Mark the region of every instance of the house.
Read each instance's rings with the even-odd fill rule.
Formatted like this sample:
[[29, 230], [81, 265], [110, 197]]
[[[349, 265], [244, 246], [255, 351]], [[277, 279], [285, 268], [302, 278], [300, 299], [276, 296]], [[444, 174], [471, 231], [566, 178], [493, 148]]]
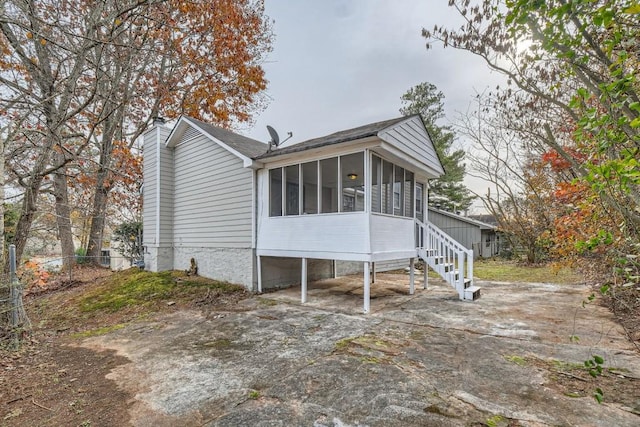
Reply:
[[186, 116], [180, 118], [171, 131], [160, 119], [144, 134], [144, 182], [143, 241], [146, 268], [153, 271], [188, 268], [193, 260], [201, 275], [244, 285], [247, 289], [261, 292], [265, 289], [300, 284], [303, 303], [307, 297], [307, 281], [358, 272], [363, 273], [364, 311], [369, 312], [369, 289], [378, 265], [401, 262], [410, 268], [409, 293], [414, 291], [414, 259], [421, 257], [457, 290], [460, 299], [473, 300], [479, 297], [479, 288], [472, 285], [473, 254], [427, 221], [426, 200], [429, 180], [440, 176], [444, 171], [421, 118], [416, 115], [369, 124], [285, 147], [275, 147]]
[[495, 226], [484, 222], [432, 207], [428, 207], [428, 213], [429, 221], [460, 243], [467, 249], [472, 249], [475, 257], [479, 257], [486, 258], [498, 255], [500, 248], [500, 237], [496, 230]]

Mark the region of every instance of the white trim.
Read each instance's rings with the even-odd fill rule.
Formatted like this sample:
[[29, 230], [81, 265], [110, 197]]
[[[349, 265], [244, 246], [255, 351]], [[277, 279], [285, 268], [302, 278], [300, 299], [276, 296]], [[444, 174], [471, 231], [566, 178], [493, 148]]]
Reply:
[[415, 291], [415, 267], [414, 262], [415, 258], [411, 257], [409, 261], [410, 277], [409, 289], [409, 293], [410, 295], [414, 295]]
[[193, 122], [186, 116], [182, 116], [178, 121], [174, 127], [166, 141], [165, 145], [168, 147], [172, 147], [178, 143], [172, 143], [173, 138], [178, 132], [179, 127], [184, 124], [192, 127], [200, 132], [204, 136], [243, 161], [243, 167], [248, 168], [258, 169], [262, 167], [262, 163], [257, 162], [236, 150], [228, 145], [223, 141], [213, 136], [204, 130], [197, 124]]
[[370, 310], [370, 266], [369, 262], [364, 262], [364, 281], [363, 304], [363, 310], [364, 314], [368, 314]]
[[252, 243], [251, 246], [254, 250], [257, 246], [257, 191], [257, 170], [252, 170], [252, 176], [251, 215], [251, 239]]
[[[338, 200], [337, 201], [337, 213], [343, 213], [343, 205], [342, 182], [342, 168], [341, 155], [336, 156], [337, 160], [337, 192], [336, 196]], [[355, 207], [355, 200], [354, 205]]]
[[385, 252], [365, 253], [335, 252], [321, 251], [290, 250], [270, 249], [257, 249], [256, 254], [259, 256], [282, 257], [289, 258], [303, 258], [322, 259], [346, 261], [363, 261], [371, 262], [395, 260], [414, 258], [417, 256], [417, 249]]
[[262, 293], [262, 276], [261, 259], [260, 255], [256, 255], [257, 261], [257, 291], [258, 293]]
[[384, 261], [404, 259], [415, 257], [417, 256], [417, 252], [416, 248], [411, 250], [400, 251], [386, 252], [376, 252], [371, 255], [371, 262], [380, 261]]
[[353, 141], [354, 145], [348, 142], [326, 146], [324, 150], [318, 149], [312, 149], [286, 155], [266, 158], [259, 160], [265, 165], [263, 166], [268, 169], [299, 163], [305, 163], [316, 160], [320, 161], [329, 158], [357, 153], [373, 147], [378, 147], [382, 141], [376, 137], [372, 137], [362, 140]]
[[370, 261], [371, 255], [364, 253], [335, 252], [323, 251], [290, 250], [279, 249], [257, 249], [257, 253], [261, 256], [283, 257], [292, 258], [304, 258], [337, 260], [350, 261]]
[[[412, 157], [409, 157], [405, 152], [390, 144], [383, 141], [380, 145], [380, 151], [376, 151], [380, 157], [401, 167], [409, 169], [413, 171], [417, 171], [428, 174], [428, 177], [432, 179], [443, 175], [427, 165]], [[381, 150], [384, 154], [380, 153]]]
[[303, 304], [307, 302], [307, 258], [302, 258], [301, 263], [302, 263], [301, 268], [301, 303], [304, 303]]

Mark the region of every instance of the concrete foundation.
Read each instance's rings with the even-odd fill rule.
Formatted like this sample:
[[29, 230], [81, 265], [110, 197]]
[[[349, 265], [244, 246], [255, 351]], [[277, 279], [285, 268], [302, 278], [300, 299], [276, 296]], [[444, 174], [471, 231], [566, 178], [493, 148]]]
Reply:
[[187, 270], [191, 267], [190, 262], [193, 257], [197, 265], [199, 275], [221, 281], [224, 281], [244, 286], [248, 290], [254, 290], [253, 269], [253, 250], [250, 248], [214, 248], [192, 247], [176, 247], [173, 252], [174, 258], [174, 269], [179, 270]]
[[145, 269], [154, 272], [172, 270], [173, 268], [173, 247], [157, 247], [147, 246], [144, 253]]

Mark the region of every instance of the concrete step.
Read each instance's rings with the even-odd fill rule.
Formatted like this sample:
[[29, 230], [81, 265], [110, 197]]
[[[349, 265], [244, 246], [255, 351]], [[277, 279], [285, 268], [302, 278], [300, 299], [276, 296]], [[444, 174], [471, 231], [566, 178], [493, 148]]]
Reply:
[[464, 300], [474, 301], [480, 298], [481, 294], [481, 288], [476, 286], [470, 286], [464, 290]]

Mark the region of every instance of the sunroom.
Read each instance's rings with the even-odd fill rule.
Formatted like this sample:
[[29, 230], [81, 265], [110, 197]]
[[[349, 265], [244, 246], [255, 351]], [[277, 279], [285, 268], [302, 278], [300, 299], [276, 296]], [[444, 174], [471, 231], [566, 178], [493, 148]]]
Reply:
[[301, 260], [302, 301], [306, 301], [306, 282], [308, 274], [307, 260], [358, 261], [364, 274], [365, 296], [365, 312], [369, 309], [368, 295], [369, 277], [377, 262], [407, 259], [412, 267], [418, 248], [416, 224], [425, 220], [428, 180], [440, 176], [443, 171], [432, 144], [419, 116], [413, 116], [373, 124], [269, 152], [258, 159], [265, 167], [258, 171], [257, 239], [256, 246], [258, 273], [258, 289], [261, 290], [261, 270], [273, 257], [296, 258]]

